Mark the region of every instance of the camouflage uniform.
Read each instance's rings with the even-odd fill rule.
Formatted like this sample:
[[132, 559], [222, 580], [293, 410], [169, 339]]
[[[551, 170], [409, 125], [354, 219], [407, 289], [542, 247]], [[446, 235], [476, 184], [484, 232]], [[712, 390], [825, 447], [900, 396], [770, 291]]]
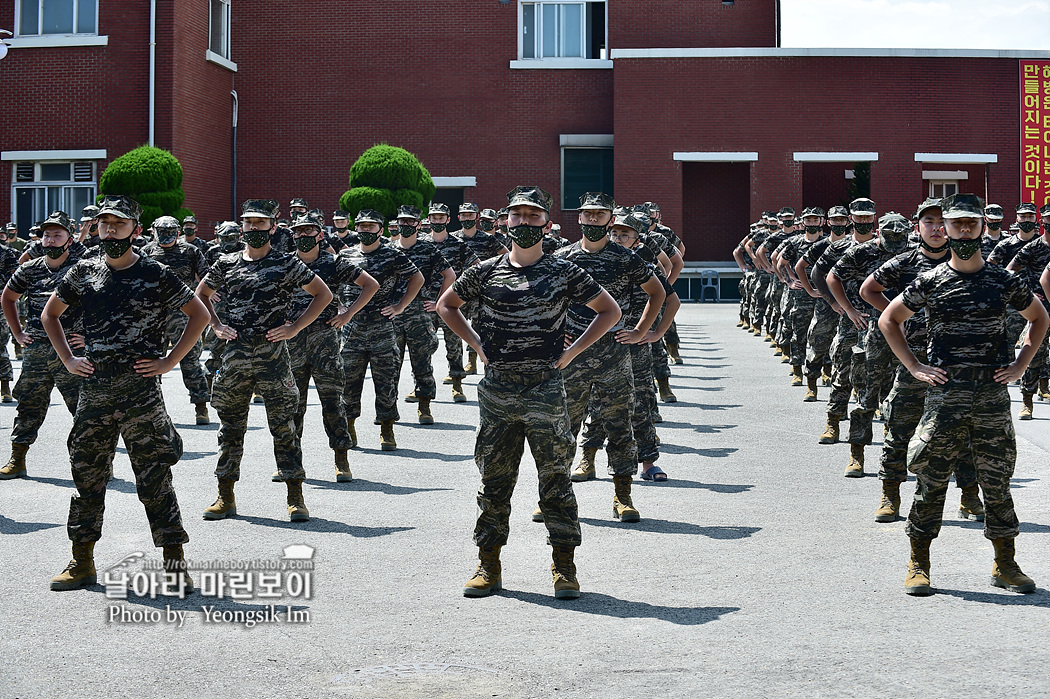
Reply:
[[[410, 247], [404, 247], [400, 242], [395, 248], [410, 259], [424, 278], [423, 286], [404, 311], [393, 319], [399, 357], [396, 376], [398, 383], [406, 349], [409, 354], [415, 386], [414, 392], [418, 399], [432, 399], [436, 397], [436, 385], [433, 373], [432, 358], [438, 347], [438, 340], [432, 313], [425, 310], [423, 300], [436, 301], [443, 280], [442, 273], [451, 267], [434, 244], [428, 241], [418, 240]], [[402, 298], [407, 289], [408, 278], [401, 278], [396, 288], [395, 297]]]
[[[1021, 248], [1025, 246], [1030, 240], [1023, 240], [1017, 235], [1008, 236], [1004, 235], [990, 254], [986, 257], [986, 261], [1003, 267], [1007, 267]], [[1014, 344], [1019, 340], [1027, 325], [1027, 321], [1015, 310], [1011, 308], [1008, 312], [1008, 336]]]
[[[858, 332], [853, 322], [844, 312], [839, 318], [837, 330], [829, 351], [833, 367], [832, 378], [832, 389], [829, 397], [827, 413], [829, 418], [841, 419], [846, 416], [850, 395], [853, 389], [853, 377], [852, 364], [854, 356], [853, 349], [858, 339]], [[829, 245], [813, 267], [813, 277], [819, 275], [824, 277], [847, 251], [858, 244], [851, 235]], [[848, 294], [854, 294], [859, 304], [859, 287], [850, 284], [845, 287]]]
[[[458, 277], [465, 269], [478, 263], [478, 256], [461, 239], [456, 236], [450, 234], [441, 242], [432, 241]], [[435, 324], [442, 329], [447, 361], [449, 366], [449, 376], [453, 378], [464, 378], [466, 374], [463, 367], [463, 351], [461, 339], [453, 332], [434, 314]]]
[[985, 264], [978, 273], [961, 275], [945, 264], [921, 274], [902, 294], [903, 305], [914, 312], [926, 309], [928, 328], [928, 363], [948, 371], [948, 382], [928, 388], [923, 415], [908, 448], [907, 467], [917, 478], [917, 490], [906, 528], [909, 537], [921, 540], [935, 539], [940, 530], [948, 482], [953, 466], [965, 451], [972, 452], [986, 510], [985, 535], [988, 539], [1015, 538], [1020, 530], [1010, 491], [1016, 456], [1016, 443], [1007, 387], [993, 380], [994, 370], [1012, 363], [1015, 354], [1006, 336], [1006, 307], [1022, 310], [1030, 305], [1033, 297], [1023, 280], [994, 265]]
[[118, 436], [122, 436], [134, 472], [139, 500], [143, 503], [156, 547], [188, 542], [172, 483], [171, 468], [182, 456], [182, 442], [165, 410], [159, 377], [141, 377], [132, 366], [137, 359], [164, 357], [164, 323], [169, 312], [189, 304], [195, 296], [167, 267], [144, 256], [128, 269], [114, 270], [101, 258], [77, 261], [58, 285], [55, 294], [65, 305], [82, 307], [86, 357], [92, 364], [95, 372], [81, 381], [80, 396], [68, 441], [73, 479], [78, 492], [71, 500], [67, 534], [73, 542], [96, 542], [101, 536], [105, 494]]
[[[0, 380], [13, 381], [13, 371], [8, 351], [8, 345], [11, 339], [11, 333], [5, 320], [0, 325]], [[20, 256], [15, 250], [7, 246], [1, 246], [0, 251], [0, 283], [6, 284], [18, 267], [18, 260]]]
[[253, 390], [264, 398], [269, 430], [273, 438], [277, 470], [283, 480], [305, 480], [300, 441], [294, 425], [300, 397], [293, 375], [286, 341], [272, 342], [266, 338], [267, 331], [285, 324], [294, 290], [311, 283], [315, 275], [297, 257], [272, 250], [260, 260], [246, 260], [240, 252], [223, 255], [202, 280], [205, 285], [221, 294], [225, 303], [223, 322], [237, 331], [237, 338], [227, 341], [222, 357], [222, 365], [212, 385], [212, 403], [221, 421], [218, 437], [219, 453], [215, 474], [220, 480], [239, 481], [244, 438]]
[[[1050, 302], [1045, 297], [1040, 282], [1040, 277], [1050, 262], [1050, 244], [1045, 241], [1042, 236], [1036, 236], [1019, 250], [1014, 257], [1013, 263], [1019, 267], [1018, 274], [1047, 310], [1050, 311]], [[1039, 380], [1048, 361], [1048, 340], [1044, 338], [1020, 381], [1022, 392], [1032, 394], [1037, 391]]]
[[501, 546], [507, 543], [512, 495], [526, 438], [529, 442], [539, 475], [539, 501], [551, 546], [574, 547], [581, 543], [578, 510], [569, 475], [575, 443], [569, 419], [562, 375], [552, 366], [564, 351], [564, 326], [569, 303], [588, 304], [601, 294], [602, 288], [581, 269], [569, 261], [544, 255], [534, 264], [523, 268], [513, 267], [505, 257], [491, 259], [470, 268], [453, 284], [452, 290], [465, 302], [476, 301], [478, 310], [475, 327], [489, 362], [478, 388], [480, 419], [474, 456], [483, 481], [477, 497], [479, 512], [473, 540], [480, 547]]
[[[806, 352], [805, 373], [807, 377], [819, 377], [825, 365], [830, 363], [830, 348], [838, 327], [839, 316], [823, 296], [815, 300], [813, 316], [806, 334], [807, 348]], [[816, 262], [831, 243], [830, 238], [824, 237], [812, 245], [801, 257], [808, 263], [807, 272], [812, 283], [814, 276]]]
[[[360, 269], [369, 273], [381, 286], [366, 306], [360, 310], [344, 328], [342, 354], [345, 374], [344, 403], [348, 419], [354, 420], [361, 416], [361, 396], [366, 369], [370, 367], [375, 390], [376, 419], [380, 421], [398, 420], [397, 399], [397, 378], [399, 371], [397, 340], [393, 322], [381, 314], [381, 309], [398, 302], [402, 297], [396, 295], [395, 289], [402, 280], [406, 281], [419, 271], [410, 259], [395, 247], [382, 243], [375, 251], [365, 253], [357, 246], [345, 248], [339, 255]], [[355, 285], [344, 285], [342, 303], [347, 306], [352, 304], [361, 289]]]
[[[803, 289], [789, 289], [791, 300], [791, 312], [789, 322], [791, 333], [788, 339], [790, 347], [790, 362], [792, 366], [802, 366], [806, 359], [807, 338], [818, 300], [811, 296]], [[781, 254], [782, 258], [794, 268], [795, 263], [822, 238], [812, 241], [807, 240], [804, 234], [799, 234], [787, 240]]]

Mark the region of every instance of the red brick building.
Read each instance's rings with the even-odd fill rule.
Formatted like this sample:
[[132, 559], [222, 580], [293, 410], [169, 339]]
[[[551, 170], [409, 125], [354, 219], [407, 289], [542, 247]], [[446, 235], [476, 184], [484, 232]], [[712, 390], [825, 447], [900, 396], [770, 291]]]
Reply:
[[[293, 4], [242, 0], [0, 0], [0, 28], [14, 29], [10, 52], [0, 63], [0, 85], [5, 117], [0, 134], [1, 217], [27, 227], [56, 206], [77, 211], [97, 190], [98, 177], [109, 161], [143, 142], [170, 149], [184, 165], [186, 202], [206, 226], [232, 215], [237, 198], [304, 196], [313, 205], [332, 211], [346, 187], [349, 166], [365, 148], [382, 141], [416, 152], [435, 178], [441, 200], [499, 207], [508, 188], [533, 182], [552, 191], [560, 208], [553, 213], [571, 237], [575, 232], [574, 195], [588, 189], [606, 189], [623, 202], [658, 201], [667, 223], [684, 235], [690, 261], [724, 261], [750, 221], [763, 209], [833, 205], [861, 188], [884, 210], [908, 212], [930, 192], [975, 191], [1012, 208], [1020, 196], [1018, 60], [1050, 58], [1050, 52], [802, 49], [779, 49], [777, 0], [495, 0]], [[964, 116], [953, 93], [982, 96]]]

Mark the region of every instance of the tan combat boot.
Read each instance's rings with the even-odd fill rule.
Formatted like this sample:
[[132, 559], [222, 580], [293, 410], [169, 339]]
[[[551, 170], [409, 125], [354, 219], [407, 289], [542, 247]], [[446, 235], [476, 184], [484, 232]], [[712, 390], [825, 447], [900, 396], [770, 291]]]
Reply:
[[804, 398], [804, 402], [816, 402], [818, 399], [818, 376], [814, 375], [806, 376], [807, 384], [807, 389]]
[[202, 518], [211, 520], [220, 519], [224, 519], [237, 514], [234, 496], [234, 480], [218, 479], [218, 498], [213, 504], [205, 509]]
[[1045, 401], [1050, 400], [1050, 379], [1042, 378], [1038, 382], [1038, 395], [1041, 400]]
[[348, 454], [346, 449], [335, 449], [335, 460], [336, 482], [352, 482], [352, 475], [348, 460]]
[[574, 547], [560, 547], [554, 546], [552, 554], [553, 561], [551, 568], [556, 599], [575, 599], [580, 597], [580, 587], [576, 575], [576, 568], [574, 562]]
[[820, 436], [818, 440], [818, 444], [833, 444], [838, 442], [840, 430], [839, 423], [841, 418], [829, 415], [827, 418], [827, 423], [824, 431]]
[[25, 458], [30, 445], [22, 443], [12, 443], [12, 449], [10, 458], [6, 465], [0, 468], [0, 480], [4, 480], [18, 478], [25, 478], [27, 474]]
[[479, 563], [473, 576], [464, 586], [462, 594], [466, 597], [484, 597], [502, 589], [500, 554], [501, 546], [492, 546], [490, 547], [479, 547]]
[[930, 578], [930, 540], [921, 540], [910, 538], [911, 548], [911, 558], [909, 562], [905, 585], [906, 594], [917, 596], [927, 596], [933, 593]]
[[782, 356], [784, 354], [782, 346], [778, 344], [774, 344], [775, 349], [774, 350], [773, 355], [776, 357]]
[[672, 343], [665, 343], [665, 348], [669, 358], [675, 365], [683, 365], [684, 362], [679, 353], [679, 345]]
[[582, 451], [582, 455], [579, 462], [570, 475], [570, 479], [574, 482], [581, 482], [596, 479], [595, 459], [598, 448], [584, 447]]
[[381, 422], [381, 451], [392, 451], [397, 449], [397, 445], [395, 440], [393, 428], [394, 422], [393, 420], [385, 420]]
[[984, 521], [985, 517], [985, 509], [980, 497], [980, 490], [979, 485], [973, 485], [962, 489], [959, 510], [959, 517], [963, 519], [979, 521]]
[[792, 386], [802, 386], [804, 382], [804, 379], [801, 365], [792, 365]]
[[303, 480], [286, 480], [287, 490], [287, 507], [291, 522], [304, 521], [309, 521], [309, 512], [305, 504], [302, 488]]
[[830, 386], [832, 381], [832, 377], [833, 369], [832, 365], [824, 365], [821, 377], [822, 383], [826, 386]]
[[447, 385], [452, 384], [454, 379], [451, 375], [447, 375], [442, 381], [442, 385]]
[[208, 411], [206, 402], [200, 402], [195, 404], [195, 420], [197, 425], [206, 425], [210, 424], [210, 417]]
[[417, 403], [419, 400], [415, 394], [413, 389], [413, 391], [406, 395], [405, 400], [406, 403]]
[[665, 403], [673, 403], [677, 402], [677, 398], [670, 388], [668, 378], [658, 378], [656, 382], [659, 390], [660, 400]]
[[534, 510], [531, 516], [532, 521], [537, 522], [544, 522], [544, 516], [541, 509], [538, 505]]
[[782, 356], [781, 363], [784, 364], [790, 364], [790, 345], [787, 344], [780, 346], [781, 356]]
[[351, 448], [358, 446], [358, 441], [355, 424], [355, 419], [351, 418], [348, 418], [347, 421], [348, 432], [351, 440]]
[[14, 402], [14, 398], [11, 392], [10, 380], [4, 379], [0, 381], [0, 399], [4, 403], [9, 403]]
[[477, 375], [477, 354], [472, 349], [468, 349], [468, 361], [464, 368], [465, 373], [469, 375]]
[[875, 522], [883, 523], [896, 521], [899, 513], [901, 501], [900, 490], [901, 483], [897, 481], [882, 481], [882, 493], [880, 505], [875, 514]]
[[640, 513], [633, 505], [631, 494], [631, 488], [633, 477], [629, 474], [613, 476], [615, 492], [613, 502], [613, 517], [623, 522], [636, 522], [640, 521]]
[[995, 556], [991, 580], [993, 586], [1007, 589], [1014, 592], [1025, 593], [1032, 592], [1037, 588], [1034, 580], [1024, 574], [1014, 560], [1015, 552], [1015, 540], [1011, 538], [992, 539]]
[[63, 572], [50, 580], [50, 589], [54, 591], [63, 591], [83, 588], [97, 583], [97, 574], [93, 559], [93, 551], [95, 542], [72, 542], [72, 559]]
[[419, 424], [434, 424], [434, 418], [431, 412], [430, 407], [431, 399], [427, 398], [419, 398], [417, 411]]
[[165, 573], [176, 575], [182, 574], [179, 581], [181, 588], [181, 592], [183, 595], [192, 593], [194, 587], [193, 582], [189, 574], [184, 555], [182, 543], [163, 546], [163, 562]]
[[462, 378], [453, 378], [451, 382], [452, 386], [452, 393], [453, 401], [457, 403], [466, 402], [467, 398], [463, 391]]
[[851, 458], [845, 470], [844, 476], [852, 478], [860, 478], [864, 476], [864, 445], [860, 444], [851, 444]]
[[1023, 405], [1018, 416], [1020, 420], [1029, 420], [1033, 419], [1033, 393], [1022, 392], [1022, 401]]

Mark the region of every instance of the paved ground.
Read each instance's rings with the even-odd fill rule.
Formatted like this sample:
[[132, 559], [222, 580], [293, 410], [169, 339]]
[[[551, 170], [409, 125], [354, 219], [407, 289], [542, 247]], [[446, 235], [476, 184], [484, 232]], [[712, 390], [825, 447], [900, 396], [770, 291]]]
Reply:
[[[355, 482], [336, 485], [314, 397], [308, 419], [306, 500], [314, 519], [302, 525], [287, 522], [282, 485], [269, 482], [273, 459], [261, 405], [253, 407], [236, 520], [205, 522], [199, 512], [214, 499], [215, 426], [196, 428], [177, 373], [164, 379], [170, 410], [186, 442], [186, 455], [174, 473], [194, 559], [277, 560], [286, 545], [315, 547], [312, 600], [278, 599], [310, 617], [309, 623], [207, 623], [201, 605], [229, 612], [265, 611], [266, 600], [220, 601], [195, 594], [185, 600], [107, 600], [103, 586], [67, 593], [50, 593], [46, 583], [70, 558], [63, 526], [72, 487], [64, 442], [71, 421], [55, 399], [40, 442], [29, 452], [30, 479], [0, 483], [0, 563], [6, 592], [0, 599], [0, 652], [6, 660], [0, 696], [454, 697], [957, 696], [1050, 695], [1046, 666], [1050, 594], [1015, 595], [988, 586], [992, 552], [978, 524], [956, 520], [957, 490], [950, 491], [946, 527], [933, 548], [934, 597], [912, 599], [901, 592], [908, 550], [902, 523], [874, 524], [880, 482], [875, 477], [843, 479], [848, 446], [817, 446], [824, 403], [806, 404], [764, 342], [735, 328], [735, 305], [687, 305], [679, 316], [686, 366], [676, 367], [672, 384], [681, 402], [662, 407], [663, 466], [673, 480], [635, 488], [643, 522], [626, 526], [610, 519], [611, 479], [577, 486], [585, 539], [576, 559], [585, 596], [575, 602], [553, 600], [544, 530], [529, 519], [536, 492], [535, 471], [527, 455], [515, 496], [511, 538], [504, 555], [504, 594], [474, 601], [459, 594], [476, 561], [471, 541], [477, 473], [471, 457], [477, 411], [471, 377], [468, 404], [454, 405], [445, 386], [433, 410], [441, 425], [415, 426], [413, 406], [404, 405], [397, 453], [378, 452], [378, 429], [368, 420], [358, 429], [364, 447], [351, 453]], [[1036, 421], [1018, 424], [1019, 457], [1014, 492], [1022, 527], [1017, 560], [1038, 582], [1050, 586], [1050, 505], [1047, 498], [1050, 404], [1036, 403]], [[95, 551], [100, 570], [139, 550], [156, 562], [126, 456], [119, 454], [109, 497], [105, 535]], [[162, 614], [160, 623], [108, 622], [111, 609]], [[0, 406], [0, 436], [6, 439], [15, 410]], [[168, 607], [187, 613], [183, 626], [166, 621]]]

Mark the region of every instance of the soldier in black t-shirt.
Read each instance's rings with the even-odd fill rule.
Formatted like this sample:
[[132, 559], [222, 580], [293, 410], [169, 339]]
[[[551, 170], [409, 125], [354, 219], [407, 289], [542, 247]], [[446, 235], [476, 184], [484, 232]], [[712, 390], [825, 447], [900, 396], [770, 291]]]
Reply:
[[[449, 212], [448, 205], [441, 203], [431, 203], [427, 214], [431, 225], [431, 239], [457, 276], [462, 274], [464, 270], [479, 262], [477, 255], [462, 239], [448, 233]], [[442, 330], [449, 369], [449, 373], [442, 383], [452, 385], [453, 402], [464, 402], [468, 399], [463, 392], [462, 381], [466, 374], [463, 364], [462, 340], [434, 313], [434, 318]], [[490, 232], [492, 227], [485, 231], [486, 221], [492, 224], [492, 220], [484, 218], [485, 212], [496, 213], [489, 209], [482, 211], [480, 222], [483, 231]]]
[[[40, 320], [61, 362], [70, 373], [84, 377], [68, 441], [73, 479], [77, 489], [70, 506], [68, 533], [73, 545], [73, 559], [63, 573], [51, 580], [51, 590], [69, 590], [97, 583], [93, 557], [94, 542], [101, 537], [105, 494], [118, 437], [122, 435], [135, 476], [138, 498], [144, 505], [155, 545], [163, 548], [165, 569], [178, 575], [176, 586], [180, 594], [193, 588], [186, 574], [182, 545], [188, 541], [172, 484], [171, 467], [182, 455], [182, 443], [164, 406], [159, 377], [172, 369], [195, 344], [208, 319], [206, 308], [169, 268], [132, 250], [132, 237], [140, 231], [138, 220], [142, 208], [126, 196], [106, 196], [99, 204], [99, 233], [106, 258], [82, 259], [69, 270], [45, 306]], [[85, 357], [74, 356], [67, 341], [61, 317], [70, 306], [82, 307]], [[167, 355], [164, 331], [168, 312], [179, 309], [191, 318], [183, 335]]]
[[[539, 473], [540, 504], [553, 552], [552, 569], [556, 598], [574, 598], [580, 595], [573, 554], [581, 539], [577, 506], [568, 474], [575, 442], [571, 432], [561, 371], [621, 318], [615, 300], [584, 271], [571, 262], [543, 254], [541, 243], [553, 198], [538, 187], [517, 187], [509, 193], [509, 233], [513, 241], [511, 252], [469, 268], [438, 301], [438, 312], [450, 327], [471, 346], [486, 365], [485, 375], [478, 387], [480, 419], [474, 455], [482, 479], [477, 498], [479, 513], [474, 535], [480, 561], [474, 576], [464, 586], [464, 596], [481, 597], [502, 589], [500, 550], [508, 540], [511, 499], [525, 442], [527, 438]], [[565, 348], [565, 326], [569, 305], [583, 304], [596, 313], [586, 330]], [[468, 301], [478, 302], [475, 326], [470, 328], [460, 309]]]

